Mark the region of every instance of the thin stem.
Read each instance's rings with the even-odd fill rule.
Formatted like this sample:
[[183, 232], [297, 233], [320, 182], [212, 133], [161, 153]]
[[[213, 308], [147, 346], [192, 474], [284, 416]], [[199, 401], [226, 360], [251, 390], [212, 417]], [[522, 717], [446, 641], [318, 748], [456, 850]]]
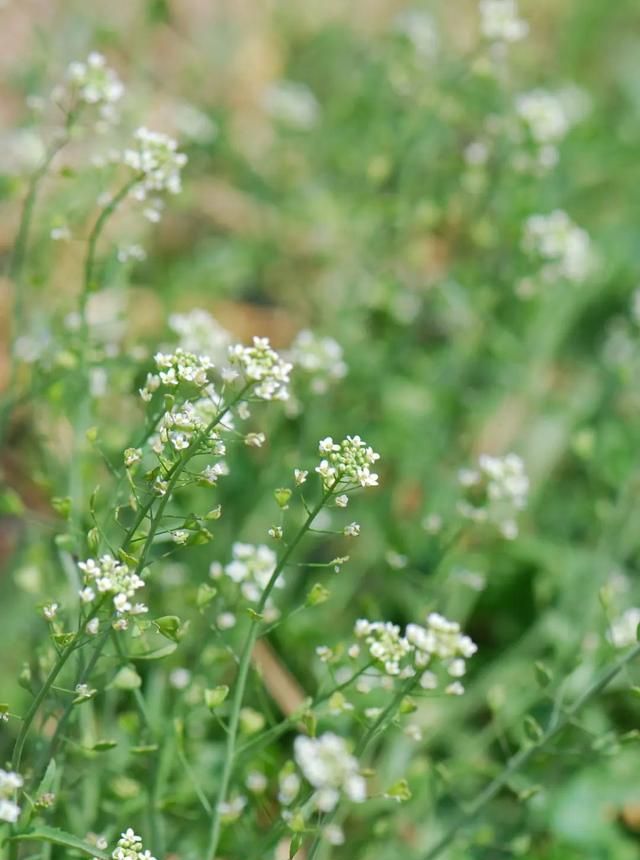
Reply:
[[[355, 750], [356, 757], [360, 758], [378, 735], [382, 733], [393, 719], [403, 699], [413, 688], [417, 682], [415, 678], [411, 678], [397, 690], [390, 702], [364, 734]], [[337, 807], [332, 812], [322, 816], [318, 824], [318, 829], [307, 855], [307, 860], [314, 860], [319, 850], [321, 842], [321, 827], [331, 822], [337, 813]]]
[[49, 692], [58, 675], [73, 652], [75, 643], [75, 636], [74, 640], [65, 647], [59, 656], [33, 701], [32, 704], [23, 720], [14, 748], [12, 759], [12, 770], [19, 772], [21, 763], [24, 746], [31, 726], [39, 709]]
[[[261, 746], [274, 740], [282, 734], [291, 726], [298, 722], [300, 717], [295, 714], [286, 718], [252, 740], [246, 743], [236, 751], [236, 760], [254, 750], [256, 746]], [[373, 665], [373, 661], [366, 664], [345, 681], [336, 685], [328, 691], [322, 694], [312, 702], [311, 707], [315, 708], [329, 699], [336, 693], [341, 691], [349, 686], [363, 674]]]
[[71, 124], [68, 120], [65, 132], [50, 148], [39, 167], [33, 173], [29, 181], [25, 198], [22, 206], [18, 229], [9, 266], [9, 277], [13, 284], [13, 308], [10, 347], [11, 361], [10, 376], [7, 386], [7, 393], [0, 416], [0, 440], [2, 437], [17, 398], [13, 396], [17, 373], [17, 363], [15, 359], [15, 347], [23, 319], [23, 310], [25, 306], [25, 292], [22, 274], [26, 258], [31, 224], [41, 182], [45, 177], [55, 157], [68, 142], [70, 138]]
[[515, 773], [556, 736], [572, 721], [585, 705], [606, 688], [615, 677], [633, 660], [640, 654], [640, 644], [637, 644], [631, 651], [610, 667], [604, 670], [599, 676], [558, 719], [553, 720], [538, 740], [522, 749], [511, 758], [503, 770], [480, 792], [433, 847], [424, 856], [424, 860], [436, 860], [455, 838], [461, 829], [473, 820], [481, 811], [498, 793]]
[[93, 278], [97, 249], [97, 245], [103, 230], [108, 220], [132, 189], [140, 180], [140, 176], [136, 175], [121, 187], [99, 214], [89, 236], [87, 254], [85, 259], [83, 288], [80, 297], [79, 307], [82, 328], [86, 327], [86, 307], [89, 294], [94, 289]]
[[217, 799], [212, 814], [209, 844], [205, 856], [206, 860], [214, 860], [220, 838], [221, 822], [221, 806], [226, 801], [233, 768], [240, 713], [246, 687], [252, 652], [258, 635], [258, 627], [263, 610], [279, 576], [292, 554], [333, 491], [332, 487], [323, 491], [321, 498], [309, 514], [296, 535], [279, 560], [263, 592], [255, 614], [251, 617], [249, 629], [242, 649], [232, 703], [223, 768]]
[[[172, 489], [189, 459], [197, 453], [201, 442], [222, 419], [229, 409], [243, 397], [249, 386], [245, 386], [233, 401], [221, 409], [208, 425], [194, 440], [191, 445], [176, 462], [172, 468], [173, 473], [166, 493], [156, 511], [151, 527], [136, 567], [136, 573], [140, 573], [147, 563], [147, 556], [156, 531]], [[14, 749], [12, 760], [12, 770], [19, 771], [25, 742], [34, 719], [38, 711], [63, 667], [73, 652], [80, 634], [79, 629], [73, 639], [62, 651], [34, 700], [22, 724]], [[108, 636], [99, 638], [90, 662], [92, 669], [106, 644]], [[90, 676], [82, 672], [86, 680]]]

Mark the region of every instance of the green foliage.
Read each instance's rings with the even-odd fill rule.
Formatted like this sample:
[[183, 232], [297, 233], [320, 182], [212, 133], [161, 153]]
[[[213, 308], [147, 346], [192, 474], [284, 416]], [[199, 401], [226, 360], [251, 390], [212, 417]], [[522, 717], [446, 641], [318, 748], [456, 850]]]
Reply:
[[[11, 860], [110, 857], [121, 833], [131, 826], [158, 860], [224, 857], [391, 858], [630, 858], [637, 855], [638, 589], [640, 486], [640, 247], [637, 243], [640, 115], [636, 2], [520, 3], [529, 35], [508, 45], [482, 36], [479, 2], [437, 3], [257, 4], [248, 19], [240, 4], [178, 4], [154, 0], [132, 10], [53, 4], [22, 47], [8, 53], [11, 111], [28, 95], [48, 98], [17, 111], [0, 158], [0, 197], [18, 230], [1, 299], [11, 316], [1, 394], [0, 619], [6, 643], [1, 674], [0, 758], [26, 780], [19, 789], [0, 789], [0, 802], [19, 802], [20, 818], [0, 822], [0, 853]], [[307, 756], [331, 755], [339, 804], [321, 795], [295, 737], [308, 739]], [[100, 48], [127, 86], [122, 100], [100, 64], [64, 76], [65, 65]], [[438, 631], [453, 649], [443, 656], [415, 642]], [[110, 562], [95, 576], [77, 563], [109, 554]], [[179, 141], [138, 135], [133, 130], [148, 123]], [[429, 612], [456, 620], [461, 628], [443, 633]], [[150, 177], [140, 152], [155, 153], [157, 173]], [[117, 102], [120, 123], [99, 111]], [[390, 626], [357, 628], [358, 618]]]

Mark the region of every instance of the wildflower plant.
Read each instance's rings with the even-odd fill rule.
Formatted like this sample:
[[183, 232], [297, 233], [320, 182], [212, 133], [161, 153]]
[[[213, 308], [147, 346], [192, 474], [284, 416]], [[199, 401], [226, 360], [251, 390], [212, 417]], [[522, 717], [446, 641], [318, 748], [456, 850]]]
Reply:
[[[625, 860], [635, 849], [613, 820], [628, 824], [638, 762], [634, 696], [637, 691], [637, 435], [640, 275], [627, 232], [612, 239], [612, 210], [600, 220], [593, 196], [610, 182], [615, 205], [635, 213], [632, 181], [601, 173], [611, 151], [632, 171], [627, 145], [639, 127], [631, 102], [617, 116], [609, 91], [632, 92], [621, 62], [604, 88], [575, 66], [577, 84], [547, 72], [560, 64], [538, 32], [540, 19], [515, 0], [476, 0], [464, 33], [446, 10], [393, 6], [361, 28], [342, 11], [329, 24], [313, 10], [264, 14], [283, 40], [268, 39], [269, 63], [248, 63], [235, 26], [219, 28], [206, 51], [194, 51], [211, 28], [160, 4], [131, 14], [131, 34], [106, 10], [85, 10], [106, 50], [65, 65], [48, 103], [32, 92], [29, 124], [0, 157], [2, 195], [20, 212], [9, 270], [11, 329], [1, 402], [0, 556], [8, 561], [0, 614], [8, 642], [0, 714], [0, 854], [10, 860], [83, 856], [103, 860], [378, 857], [465, 858], [494, 851], [516, 857], [584, 856], [596, 814], [567, 831], [587, 785], [603, 786], [601, 850]], [[144, 29], [175, 78], [173, 92], [191, 92], [192, 105], [162, 89], [144, 111], [144, 81], [128, 70]], [[36, 159], [26, 159], [28, 134], [36, 135]], [[253, 78], [239, 88], [236, 68]], [[597, 0], [583, 0], [598, 21]]]

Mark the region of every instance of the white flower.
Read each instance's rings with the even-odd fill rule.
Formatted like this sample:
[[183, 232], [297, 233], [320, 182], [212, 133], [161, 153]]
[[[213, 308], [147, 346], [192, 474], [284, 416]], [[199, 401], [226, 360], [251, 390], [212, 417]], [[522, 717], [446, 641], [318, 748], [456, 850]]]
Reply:
[[141, 838], [129, 827], [127, 830], [122, 833], [116, 847], [112, 853], [112, 860], [156, 860], [149, 851], [144, 849]]
[[294, 801], [299, 792], [301, 785], [300, 777], [294, 772], [284, 769], [279, 776], [279, 784], [278, 801], [283, 805], [288, 806]]
[[5, 798], [0, 798], [0, 821], [6, 821], [4, 822], [14, 823], [18, 820], [21, 810], [21, 808], [14, 802]]
[[464, 687], [460, 682], [456, 681], [448, 685], [445, 689], [445, 694], [459, 696], [464, 694]]
[[514, 42], [521, 40], [528, 34], [528, 23], [520, 18], [515, 0], [480, 0], [479, 6], [482, 34], [491, 41]]
[[515, 105], [517, 115], [523, 120], [535, 142], [539, 144], [557, 143], [565, 136], [571, 125], [569, 117], [560, 98], [543, 89], [537, 89], [517, 96]]
[[[92, 52], [85, 62], [74, 62], [69, 65], [66, 75], [69, 93], [73, 97], [88, 105], [101, 107], [101, 113], [104, 119], [112, 119], [111, 108], [122, 96], [124, 88], [117, 75], [106, 63], [105, 59], [99, 52]], [[60, 95], [56, 91], [55, 96]]]
[[530, 216], [525, 223], [522, 244], [525, 251], [538, 256], [550, 264], [541, 272], [546, 281], [559, 277], [577, 283], [585, 280], [592, 270], [594, 261], [590, 238], [587, 232], [575, 224], [563, 210], [555, 210], [546, 215], [538, 214]]
[[306, 373], [309, 377], [311, 390], [317, 394], [324, 394], [332, 383], [344, 377], [348, 369], [343, 359], [343, 352], [341, 346], [331, 337], [320, 337], [308, 330], [302, 330], [297, 335], [290, 348], [288, 356], [296, 368]]
[[637, 630], [640, 623], [640, 608], [633, 607], [628, 609], [619, 617], [611, 622], [610, 629], [608, 633], [608, 640], [617, 648], [625, 648], [637, 643]]
[[395, 676], [400, 674], [402, 661], [412, 650], [411, 644], [406, 637], [402, 636], [398, 625], [383, 621], [370, 622], [360, 618], [356, 623], [354, 631], [357, 638], [364, 638], [369, 650], [369, 654], [382, 666], [388, 675]]
[[374, 486], [378, 485], [378, 475], [370, 470], [380, 456], [358, 436], [348, 436], [340, 443], [334, 443], [332, 437], [327, 437], [319, 442], [319, 453], [325, 457], [315, 471], [320, 475], [326, 489], [342, 486], [351, 487], [359, 485], [363, 487]]
[[[223, 575], [240, 586], [240, 590], [245, 599], [251, 602], [258, 602], [275, 569], [277, 562], [277, 557], [274, 551], [266, 545], [254, 545], [237, 542], [232, 545], [232, 561], [223, 567], [217, 562], [212, 563], [209, 574], [214, 578], [218, 578]], [[284, 578], [280, 575], [275, 585], [278, 589], [284, 586]]]
[[191, 672], [187, 669], [183, 667], [177, 667], [170, 672], [169, 677], [169, 682], [174, 689], [181, 690], [185, 689], [189, 684], [191, 680]]
[[328, 732], [317, 738], [298, 736], [294, 743], [294, 753], [296, 761], [306, 779], [316, 791], [313, 797], [313, 803], [319, 811], [330, 812], [335, 808], [342, 792], [354, 802], [363, 802], [366, 798], [366, 789], [364, 780], [358, 771], [358, 762], [348, 751], [345, 741], [335, 734]]
[[189, 539], [190, 533], [187, 529], [178, 529], [171, 532], [170, 535], [173, 541], [174, 542], [179, 545], [185, 545], [188, 539]]
[[231, 822], [236, 820], [239, 818], [247, 803], [247, 798], [241, 795], [238, 795], [227, 802], [222, 802], [217, 806], [223, 819], [227, 822]]
[[247, 776], [245, 782], [247, 789], [253, 793], [258, 794], [263, 794], [267, 787], [267, 778], [261, 771], [251, 771]]
[[99, 619], [95, 617], [88, 621], [85, 627], [85, 631], [90, 635], [96, 635], [99, 630]]
[[[133, 605], [131, 600], [139, 589], [144, 586], [144, 582], [135, 572], [131, 572], [126, 564], [122, 563], [115, 559], [108, 553], [96, 560], [91, 558], [77, 564], [84, 576], [83, 591], [91, 590], [97, 593], [112, 595], [114, 608], [117, 614], [117, 619], [114, 625], [116, 629], [127, 629], [127, 616], [140, 614], [147, 611], [147, 607], [143, 604], [137, 603]], [[90, 629], [89, 625], [95, 625], [97, 633], [98, 618], [93, 618], [87, 625], [86, 631], [94, 635], [94, 630]]]
[[138, 448], [127, 448], [124, 452], [124, 463], [127, 468], [129, 468], [141, 461], [142, 457], [142, 451]]
[[95, 598], [95, 592], [92, 588], [88, 586], [78, 591], [81, 602], [86, 603], [92, 602]]
[[118, 248], [117, 253], [117, 258], [119, 262], [124, 263], [128, 262], [132, 260], [140, 262], [146, 260], [146, 253], [143, 247], [138, 244], [132, 243], [134, 244], [123, 245]]
[[231, 612], [223, 612], [218, 615], [216, 619], [216, 623], [217, 627], [221, 630], [225, 630], [230, 629], [234, 627], [236, 623], [236, 616]]
[[13, 771], [6, 771], [0, 768], [0, 821], [4, 821], [10, 823], [15, 823], [18, 819], [20, 815], [21, 809], [14, 799], [15, 792], [19, 790], [23, 785], [23, 779], [21, 775]]
[[301, 470], [296, 468], [294, 471], [294, 477], [296, 485], [301, 485], [307, 480], [308, 472], [307, 470]]
[[183, 314], [174, 313], [169, 318], [169, 326], [178, 335], [180, 348], [188, 352], [208, 356], [215, 365], [223, 365], [226, 361], [229, 346], [231, 342], [231, 335], [212, 315], [205, 310], [197, 308]]
[[338, 507], [345, 508], [347, 507], [349, 499], [345, 493], [335, 497], [335, 503]]
[[484, 454], [479, 456], [477, 468], [460, 470], [458, 478], [466, 493], [465, 500], [459, 504], [459, 510], [462, 515], [476, 522], [490, 521], [496, 525], [507, 539], [514, 539], [518, 533], [516, 515], [526, 507], [529, 489], [529, 482], [522, 459], [516, 454], [510, 453], [501, 458]]
[[231, 364], [241, 370], [247, 380], [254, 383], [253, 392], [258, 398], [266, 400], [287, 400], [289, 396], [288, 385], [292, 364], [283, 360], [271, 347], [268, 338], [253, 337], [253, 346], [247, 347], [239, 344], [229, 347], [229, 360]]
[[409, 40], [416, 52], [426, 58], [432, 57], [436, 52], [438, 45], [438, 36], [433, 18], [421, 9], [407, 9], [397, 15], [394, 21], [394, 29]]
[[357, 522], [353, 522], [345, 526], [342, 533], [346, 536], [354, 537], [359, 536], [360, 532], [360, 526]]
[[59, 607], [58, 603], [53, 602], [44, 606], [42, 611], [44, 616], [46, 620], [51, 621], [56, 618]]
[[161, 192], [166, 191], [173, 194], [179, 193], [181, 189], [181, 171], [188, 161], [186, 155], [178, 152], [176, 141], [164, 134], [141, 127], [134, 134], [134, 142], [132, 148], [126, 149], [122, 155], [122, 161], [135, 172], [138, 178], [130, 193], [138, 200], [145, 200], [149, 192]]
[[53, 227], [50, 232], [50, 236], [53, 241], [67, 241], [71, 239], [71, 233], [69, 227], [65, 225], [58, 225], [60, 226]]
[[264, 444], [266, 440], [265, 434], [261, 432], [253, 432], [247, 434], [244, 439], [244, 443], [249, 447], [261, 448]]
[[[148, 374], [145, 385], [140, 391], [142, 398], [147, 401], [162, 386], [172, 389], [177, 388], [181, 382], [202, 390], [209, 385], [209, 372], [214, 366], [207, 355], [197, 355], [177, 348], [174, 353], [165, 354], [158, 351], [154, 358], [158, 374]], [[192, 403], [187, 405], [193, 409]]]

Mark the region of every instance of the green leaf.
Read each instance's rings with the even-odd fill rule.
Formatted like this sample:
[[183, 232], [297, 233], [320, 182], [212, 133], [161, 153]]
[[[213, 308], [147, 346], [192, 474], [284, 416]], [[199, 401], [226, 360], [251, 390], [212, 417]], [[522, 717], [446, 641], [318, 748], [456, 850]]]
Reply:
[[383, 795], [387, 798], [394, 799], [399, 803], [408, 801], [412, 796], [412, 794], [407, 781], [405, 778], [401, 778], [390, 786]]
[[229, 692], [229, 687], [226, 685], [221, 685], [211, 689], [206, 689], [204, 692], [205, 703], [210, 710], [213, 710], [223, 703], [227, 697]]
[[178, 641], [181, 622], [179, 616], [164, 616], [154, 620], [154, 623], [161, 634], [174, 642]]
[[177, 643], [172, 642], [151, 650], [140, 653], [128, 653], [127, 658], [131, 660], [152, 660], [161, 659], [173, 653], [177, 647]]
[[12, 837], [11, 841], [28, 841], [45, 842], [50, 844], [62, 846], [69, 849], [73, 849], [91, 858], [99, 858], [99, 860], [109, 860], [109, 853], [85, 842], [77, 837], [62, 830], [46, 826], [41, 826], [32, 831]]
[[292, 490], [288, 488], [279, 488], [274, 491], [274, 495], [276, 502], [281, 509], [286, 509], [292, 494]]
[[140, 688], [143, 680], [133, 667], [125, 666], [119, 670], [109, 686], [111, 688], [128, 691]]
[[293, 836], [290, 843], [289, 854], [289, 860], [292, 860], [298, 852], [301, 846], [303, 837], [302, 833], [296, 832]]
[[104, 739], [95, 743], [90, 749], [97, 752], [106, 751], [113, 749], [117, 746], [117, 741], [108, 739]]
[[320, 583], [315, 583], [307, 595], [305, 602], [306, 606], [314, 606], [319, 605], [327, 601], [330, 596], [329, 590]]
[[198, 589], [196, 603], [198, 608], [202, 609], [208, 605], [215, 597], [217, 593], [217, 589], [214, 587], [206, 583], [202, 583]]
[[71, 498], [67, 496], [68, 497], [53, 497], [51, 500], [51, 504], [54, 510], [61, 516], [66, 519], [68, 519], [71, 512], [72, 503]]

